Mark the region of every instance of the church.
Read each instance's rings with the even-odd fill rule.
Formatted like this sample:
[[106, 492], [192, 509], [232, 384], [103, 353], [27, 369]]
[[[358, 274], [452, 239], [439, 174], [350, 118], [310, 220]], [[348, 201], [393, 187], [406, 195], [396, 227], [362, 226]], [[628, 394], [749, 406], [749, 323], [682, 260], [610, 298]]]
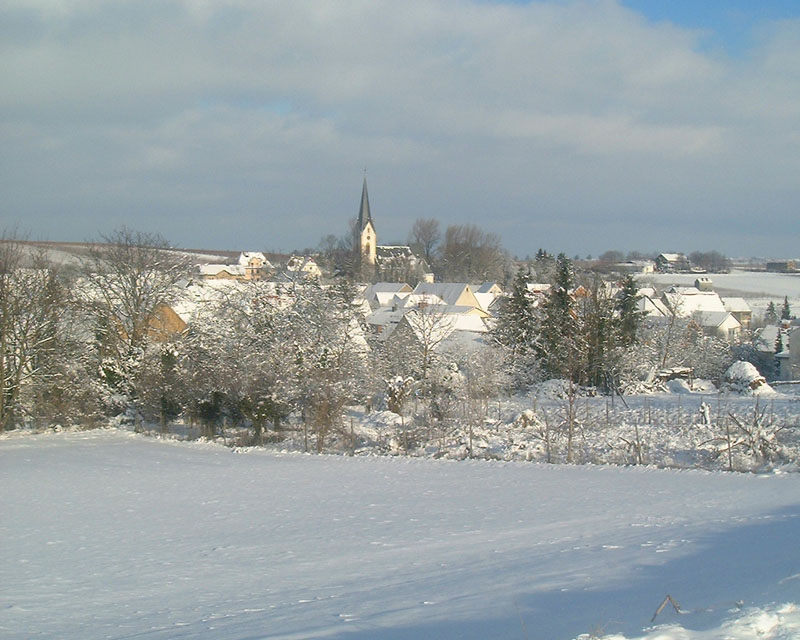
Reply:
[[361, 198], [354, 239], [354, 250], [361, 275], [370, 279], [380, 279], [390, 281], [423, 280], [427, 266], [423, 260], [417, 257], [408, 245], [378, 245], [377, 233], [372, 216], [370, 208], [366, 176], [365, 174], [363, 182]]

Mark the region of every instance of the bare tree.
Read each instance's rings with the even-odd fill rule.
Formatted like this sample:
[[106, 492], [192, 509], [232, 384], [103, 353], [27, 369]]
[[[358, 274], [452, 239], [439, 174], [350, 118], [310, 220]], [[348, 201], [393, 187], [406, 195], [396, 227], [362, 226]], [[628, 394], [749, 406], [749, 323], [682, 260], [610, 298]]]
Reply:
[[0, 235], [0, 432], [13, 425], [21, 409], [20, 401], [23, 389], [44, 373], [48, 357], [55, 349], [59, 314], [65, 292], [54, 271], [46, 262], [42, 254], [34, 255], [30, 266], [25, 266], [25, 249], [12, 234], [4, 234]]
[[356, 292], [346, 282], [341, 281], [326, 289], [311, 284], [296, 291], [296, 302], [285, 314], [282, 342], [292, 345], [292, 358], [296, 373], [294, 395], [303, 415], [305, 423], [311, 426], [316, 438], [316, 450], [321, 453], [332, 430], [339, 425], [343, 408], [348, 402], [358, 397], [364, 386], [367, 358], [369, 349], [360, 326], [356, 320], [353, 302]]
[[162, 342], [170, 338], [172, 330], [168, 322], [169, 308], [178, 295], [178, 284], [189, 275], [189, 257], [172, 250], [166, 240], [160, 235], [131, 230], [123, 227], [100, 239], [104, 242], [92, 244], [84, 264], [84, 278], [78, 291], [92, 316], [101, 354], [106, 358], [107, 379], [124, 383], [125, 387], [119, 389], [136, 397], [136, 379], [148, 345], [154, 342]]
[[434, 219], [423, 219], [421, 218], [416, 220], [409, 235], [409, 243], [416, 254], [423, 258], [426, 262], [431, 269], [436, 261], [438, 247], [441, 241], [441, 234], [438, 220]]
[[470, 283], [494, 280], [505, 280], [508, 266], [508, 258], [497, 235], [485, 232], [474, 225], [451, 225], [446, 230], [444, 243], [441, 254], [441, 275], [444, 280], [456, 282], [466, 282]]
[[392, 375], [411, 376], [425, 386], [433, 369], [437, 363], [439, 345], [452, 333], [454, 324], [453, 318], [447, 314], [444, 305], [433, 304], [418, 307], [407, 312], [388, 339], [385, 350], [389, 369]]

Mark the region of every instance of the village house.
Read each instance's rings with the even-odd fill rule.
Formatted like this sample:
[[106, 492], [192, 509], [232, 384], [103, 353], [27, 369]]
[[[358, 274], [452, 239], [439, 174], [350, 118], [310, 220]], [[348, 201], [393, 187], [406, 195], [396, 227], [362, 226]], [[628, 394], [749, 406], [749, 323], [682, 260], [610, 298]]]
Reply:
[[652, 260], [632, 260], [616, 263], [613, 265], [613, 269], [621, 273], [632, 274], [651, 274], [655, 272], [656, 266]]
[[664, 273], [669, 273], [688, 272], [691, 268], [691, 264], [687, 257], [682, 253], [660, 253], [656, 259], [655, 263], [657, 271]]
[[361, 294], [366, 300], [373, 310], [382, 307], [391, 306], [395, 298], [402, 300], [408, 297], [413, 291], [411, 287], [406, 283], [379, 282], [367, 286]]
[[454, 306], [464, 306], [484, 310], [470, 285], [465, 283], [435, 283], [419, 282], [409, 297], [411, 303], [415, 305], [434, 304], [444, 304]]
[[298, 278], [305, 279], [316, 279], [321, 278], [322, 272], [320, 268], [312, 257], [306, 256], [298, 256], [292, 255], [286, 264], [286, 271], [290, 280], [294, 280]]
[[497, 310], [497, 301], [505, 295], [503, 289], [495, 282], [485, 282], [474, 291], [474, 295], [480, 304], [482, 309], [494, 315]]
[[662, 295], [661, 301], [669, 311], [677, 317], [691, 319], [706, 335], [719, 337], [730, 340], [738, 339], [741, 329], [741, 323], [728, 311], [719, 295], [712, 290], [708, 290], [704, 283], [695, 282], [704, 286], [704, 290], [694, 287], [683, 287], [673, 286]]
[[207, 264], [199, 265], [200, 276], [204, 279], [259, 280], [267, 277], [272, 270], [272, 266], [262, 252], [241, 252], [237, 264], [228, 265], [220, 264]]
[[[420, 283], [411, 291], [396, 291], [388, 298], [389, 292], [371, 291], [369, 286], [365, 292], [368, 296], [382, 297], [387, 304], [377, 308], [366, 320], [373, 334], [379, 335], [381, 340], [387, 340], [399, 325], [407, 326], [406, 331], [417, 328], [422, 321], [436, 325], [436, 331], [445, 332], [449, 337], [451, 333], [464, 331], [473, 334], [484, 334], [488, 329], [486, 322], [490, 317], [489, 313], [483, 308], [469, 285], [462, 283]], [[391, 289], [386, 283], [382, 283], [376, 289]], [[410, 319], [405, 319], [411, 313]]]
[[742, 328], [746, 330], [749, 329], [752, 321], [752, 310], [744, 298], [738, 297], [726, 297], [722, 299], [725, 309], [741, 324]]
[[439, 352], [450, 351], [461, 351], [472, 348], [485, 342], [485, 337], [489, 330], [486, 320], [489, 314], [481, 310], [473, 307], [446, 305], [434, 305], [406, 308], [395, 325], [381, 334], [381, 340], [388, 343], [401, 343], [411, 340], [433, 351]]
[[782, 273], [791, 273], [797, 271], [796, 262], [793, 260], [783, 260], [781, 261], [771, 261], [766, 263], [766, 271]]

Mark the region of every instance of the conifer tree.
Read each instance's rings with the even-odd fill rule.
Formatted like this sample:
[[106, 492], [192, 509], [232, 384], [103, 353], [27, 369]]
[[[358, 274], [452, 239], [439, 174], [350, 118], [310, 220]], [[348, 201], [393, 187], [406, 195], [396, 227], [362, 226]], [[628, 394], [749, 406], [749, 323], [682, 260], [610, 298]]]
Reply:
[[580, 369], [580, 357], [582, 350], [582, 340], [577, 311], [573, 295], [575, 281], [572, 264], [565, 254], [561, 253], [556, 260], [554, 281], [548, 297], [543, 306], [543, 313], [540, 328], [540, 340], [537, 345], [537, 353], [551, 376], [575, 379]]
[[619, 319], [615, 317], [615, 302], [610, 298], [608, 289], [596, 275], [589, 294], [582, 300], [580, 317], [585, 343], [585, 362], [583, 375], [586, 382], [597, 387], [607, 388], [611, 379], [620, 341], [620, 328]]
[[769, 325], [777, 323], [778, 319], [777, 311], [774, 302], [770, 301], [766, 310], [764, 320], [765, 324]]
[[781, 313], [781, 320], [791, 320], [791, 313], [790, 306], [788, 300], [788, 296], [785, 296], [783, 305]]
[[640, 298], [636, 282], [632, 275], [627, 275], [623, 281], [621, 291], [616, 306], [616, 310], [618, 314], [619, 335], [622, 346], [629, 346], [633, 344], [637, 341], [637, 335], [644, 313], [638, 310], [638, 302]]
[[536, 379], [536, 362], [535, 351], [538, 334], [537, 330], [538, 322], [535, 305], [528, 286], [532, 279], [530, 271], [520, 268], [512, 284], [510, 295], [503, 301], [492, 336], [495, 343], [501, 350], [506, 369], [511, 378], [513, 387], [518, 390]]

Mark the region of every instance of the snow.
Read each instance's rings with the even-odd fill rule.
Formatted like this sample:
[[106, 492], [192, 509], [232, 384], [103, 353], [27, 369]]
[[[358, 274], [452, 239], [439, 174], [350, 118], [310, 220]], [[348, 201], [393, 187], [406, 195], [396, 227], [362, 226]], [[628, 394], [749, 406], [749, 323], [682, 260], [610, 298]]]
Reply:
[[[0, 636], [7, 638], [178, 638], [341, 638], [391, 640], [410, 638], [575, 638], [583, 634], [613, 638], [797, 638], [800, 591], [800, 474], [751, 474], [497, 462], [281, 454], [258, 450], [238, 451], [208, 443], [182, 443], [113, 430], [0, 436], [3, 589], [0, 593]], [[666, 607], [651, 624], [652, 615], [668, 593], [680, 604], [682, 614]]]
[[[711, 274], [714, 291], [724, 298], [733, 297], [743, 298], [753, 310], [754, 314], [762, 316], [770, 301], [774, 302], [780, 310], [780, 304], [786, 296], [793, 311], [800, 308], [800, 274], [788, 274], [765, 272], [754, 272], [739, 270], [734, 270], [727, 274]], [[654, 284], [663, 290], [671, 285], [692, 286], [698, 276], [694, 274], [669, 274], [650, 274], [637, 276], [637, 281], [643, 285]]]
[[724, 376], [725, 381], [733, 387], [741, 392], [753, 391], [762, 394], [773, 394], [775, 393], [771, 386], [767, 384], [765, 378], [761, 375], [753, 364], [743, 361], [736, 361], [729, 367]]

